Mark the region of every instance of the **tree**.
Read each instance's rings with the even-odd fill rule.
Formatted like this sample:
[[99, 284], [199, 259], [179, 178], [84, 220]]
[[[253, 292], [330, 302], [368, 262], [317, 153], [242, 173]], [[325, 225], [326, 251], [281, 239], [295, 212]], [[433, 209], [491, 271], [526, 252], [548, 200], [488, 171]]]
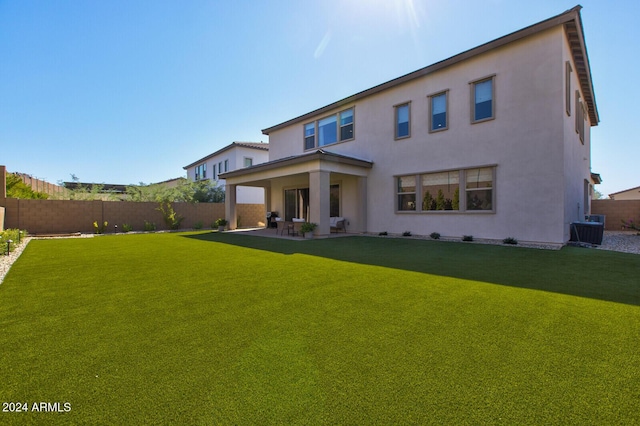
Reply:
[[47, 199], [48, 195], [47, 194], [35, 191], [29, 186], [25, 184], [20, 176], [16, 174], [11, 173], [7, 173], [6, 178], [6, 196], [10, 198], [31, 199]]

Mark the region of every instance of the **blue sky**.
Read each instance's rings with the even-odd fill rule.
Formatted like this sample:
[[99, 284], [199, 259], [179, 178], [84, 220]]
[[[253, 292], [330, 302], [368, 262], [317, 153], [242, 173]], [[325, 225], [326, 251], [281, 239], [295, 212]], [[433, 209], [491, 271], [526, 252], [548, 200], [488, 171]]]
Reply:
[[[418, 69], [560, 13], [575, 6], [577, 0], [489, 0], [482, 2], [467, 0], [402, 0], [162, 1], [64, 1], [0, 0], [0, 165], [53, 182], [70, 180], [73, 173], [82, 181], [126, 184], [161, 181], [185, 174], [182, 167], [234, 141], [268, 141], [262, 130], [363, 90]], [[597, 189], [606, 194], [640, 185], [638, 136], [640, 127], [634, 102], [640, 98], [640, 87], [637, 83], [640, 2], [636, 0], [582, 0], [582, 16], [601, 123], [592, 129], [592, 170], [602, 175], [604, 182]]]

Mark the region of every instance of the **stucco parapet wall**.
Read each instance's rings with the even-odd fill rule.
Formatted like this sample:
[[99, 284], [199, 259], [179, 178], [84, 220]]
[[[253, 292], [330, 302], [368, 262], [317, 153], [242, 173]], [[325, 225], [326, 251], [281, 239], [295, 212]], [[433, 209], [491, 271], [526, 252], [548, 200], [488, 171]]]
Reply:
[[239, 184], [252, 181], [266, 180], [284, 176], [310, 172], [319, 170], [361, 176], [367, 176], [367, 170], [373, 168], [373, 162], [371, 161], [329, 152], [322, 150], [318, 150], [311, 153], [280, 159], [233, 171], [222, 174], [220, 177], [226, 180], [227, 184]]

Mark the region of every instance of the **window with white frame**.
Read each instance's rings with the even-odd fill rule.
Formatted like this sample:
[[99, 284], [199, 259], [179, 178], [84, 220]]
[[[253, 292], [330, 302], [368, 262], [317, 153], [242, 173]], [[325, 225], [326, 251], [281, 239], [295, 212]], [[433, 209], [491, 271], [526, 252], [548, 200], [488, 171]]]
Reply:
[[495, 75], [491, 77], [476, 81], [471, 84], [472, 90], [472, 123], [489, 120], [495, 118], [495, 102], [494, 79]]
[[253, 164], [253, 159], [249, 157], [244, 157], [244, 167], [251, 167]]
[[229, 169], [229, 161], [230, 160], [226, 159], [224, 161], [224, 170], [226, 173]]
[[398, 212], [408, 211], [427, 212], [470, 212], [474, 211], [483, 212], [493, 212], [495, 201], [494, 183], [495, 177], [495, 166], [452, 170], [425, 173], [414, 175], [396, 176], [396, 208]]
[[216, 168], [216, 164], [214, 163], [212, 167], [212, 176], [214, 180], [217, 180]]
[[325, 117], [313, 122], [304, 124], [304, 149], [307, 150], [349, 140], [354, 139], [354, 109], [350, 108], [332, 115]]
[[197, 166], [196, 165], [195, 172], [195, 180], [198, 181], [196, 180], [206, 179], [206, 163], [204, 163]]
[[395, 139], [400, 139], [410, 137], [410, 103], [403, 104], [394, 106], [395, 114]]
[[448, 105], [448, 94], [446, 90], [445, 92], [440, 93], [430, 96], [430, 104], [429, 131], [432, 132], [448, 129], [447, 107]]

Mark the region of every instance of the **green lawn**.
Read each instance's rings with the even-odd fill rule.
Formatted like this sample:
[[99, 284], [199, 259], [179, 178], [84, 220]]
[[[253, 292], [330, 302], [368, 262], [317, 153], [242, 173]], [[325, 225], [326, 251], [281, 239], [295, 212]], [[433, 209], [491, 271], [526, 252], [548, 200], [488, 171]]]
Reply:
[[404, 239], [353, 237], [299, 242], [215, 233], [175, 233], [110, 236], [89, 239], [33, 240], [0, 286], [0, 401], [5, 402], [49, 403], [69, 403], [71, 412], [0, 413], [0, 424], [57, 423], [107, 424], [575, 424], [638, 424], [640, 415], [640, 256], [576, 248], [547, 251], [510, 247]]

